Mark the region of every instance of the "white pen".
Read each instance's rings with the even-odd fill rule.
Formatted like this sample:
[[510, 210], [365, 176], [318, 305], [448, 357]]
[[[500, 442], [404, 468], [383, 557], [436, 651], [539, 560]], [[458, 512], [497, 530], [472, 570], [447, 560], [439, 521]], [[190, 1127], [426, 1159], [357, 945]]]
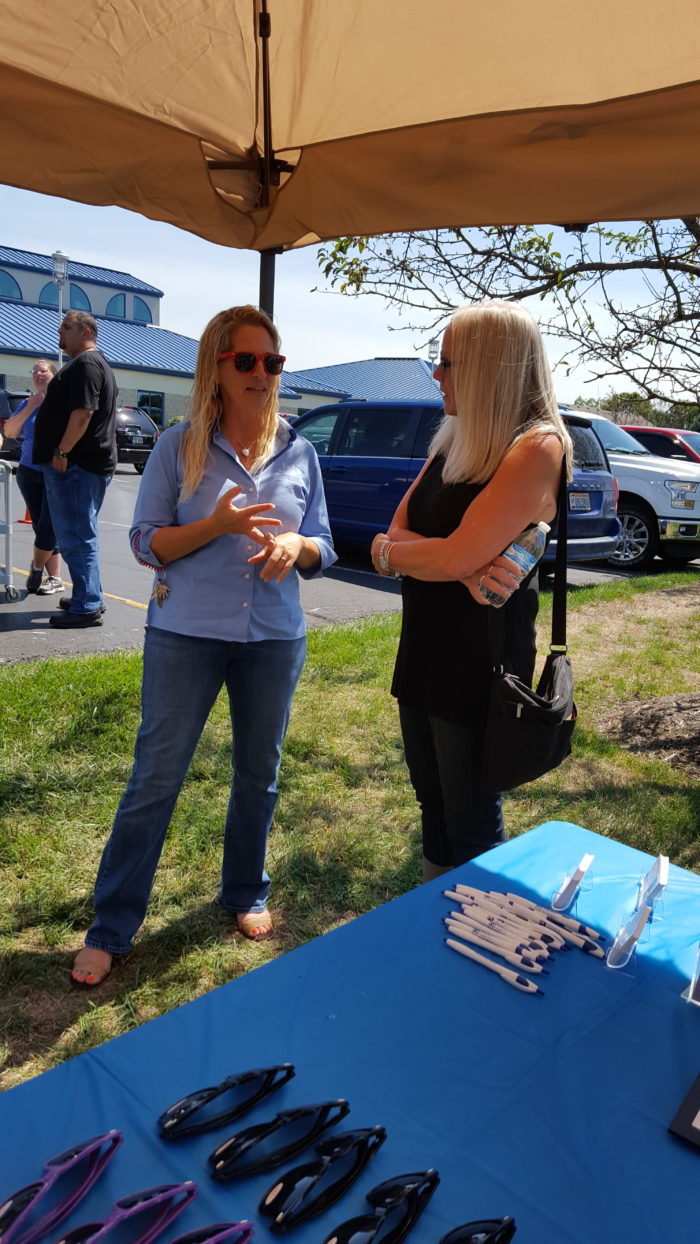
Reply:
[[464, 914], [487, 927], [496, 929], [519, 940], [525, 940], [532, 952], [545, 957], [549, 957], [552, 945], [547, 946], [539, 937], [539, 932], [536, 926], [504, 911], [489, 908], [485, 908], [474, 902], [462, 902], [460, 906]]
[[537, 929], [542, 940], [560, 950], [566, 948], [567, 942], [565, 934], [566, 930], [549, 922], [546, 913], [541, 914], [532, 906], [517, 898], [508, 898], [504, 895], [500, 897], [501, 902], [496, 906], [508, 907], [519, 918], [528, 922], [533, 930]]
[[550, 910], [535, 904], [515, 894], [507, 893], [506, 898], [513, 900], [517, 900], [534, 911], [559, 925], [590, 937], [603, 939], [603, 935], [598, 931], [582, 923], [574, 918], [555, 911]]
[[480, 946], [515, 966], [535, 974], [543, 973], [547, 974], [540, 964], [512, 949], [509, 945], [480, 936], [478, 932], [470, 930], [467, 926], [457, 921], [453, 921], [446, 917], [444, 923], [451, 934], [471, 944]]
[[[507, 902], [498, 902], [485, 895], [480, 891], [474, 891], [469, 887], [458, 885], [456, 891], [443, 891], [445, 896], [456, 900], [465, 908], [477, 907], [485, 919], [490, 917], [496, 920], [502, 920], [518, 928], [522, 935], [522, 926], [527, 920], [527, 916], [523, 913], [519, 913]], [[535, 930], [532, 930], [534, 936]]]
[[463, 943], [446, 937], [445, 944], [460, 954], [480, 964], [501, 977], [504, 981], [520, 991], [533, 994], [543, 994], [543, 992], [535, 983], [509, 968], [504, 967], [487, 958]]
[[514, 951], [525, 955], [535, 960], [539, 957], [549, 957], [546, 949], [539, 947], [535, 948], [530, 945], [527, 939], [522, 937], [520, 931], [513, 929], [482, 921], [472, 915], [471, 910], [463, 908], [461, 912], [451, 912], [448, 918], [463, 923], [479, 932], [485, 937], [506, 945]]

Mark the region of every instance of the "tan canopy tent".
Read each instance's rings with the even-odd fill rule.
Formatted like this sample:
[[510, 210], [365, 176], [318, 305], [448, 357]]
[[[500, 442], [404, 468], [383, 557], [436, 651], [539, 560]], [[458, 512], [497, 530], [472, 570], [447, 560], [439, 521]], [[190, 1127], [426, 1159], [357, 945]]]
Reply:
[[332, 237], [454, 225], [537, 222], [568, 223], [692, 215], [700, 211], [700, 9], [696, 0], [559, 0], [529, 0], [279, 0], [51, 0], [23, 0], [22, 5], [3, 2], [0, 47], [0, 174], [6, 183], [87, 203], [122, 206], [229, 246], [265, 250], [305, 245]]

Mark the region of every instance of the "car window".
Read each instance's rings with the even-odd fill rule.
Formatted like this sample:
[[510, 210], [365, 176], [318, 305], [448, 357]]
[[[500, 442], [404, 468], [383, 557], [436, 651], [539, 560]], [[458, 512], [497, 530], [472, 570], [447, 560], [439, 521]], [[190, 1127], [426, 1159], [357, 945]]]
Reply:
[[574, 465], [577, 469], [599, 470], [608, 470], [603, 449], [599, 440], [592, 428], [571, 424], [566, 424], [573, 443]]
[[370, 407], [352, 411], [347, 420], [337, 448], [337, 455], [376, 457], [410, 457], [410, 452], [405, 452], [406, 431], [409, 423], [411, 412], [408, 408], [394, 407], [389, 408]]
[[319, 455], [328, 454], [330, 443], [340, 412], [327, 412], [316, 416], [309, 416], [298, 429], [299, 433], [313, 445]]
[[137, 428], [141, 431], [153, 435], [154, 431], [154, 425], [150, 418], [141, 411], [135, 408], [131, 409], [118, 411], [118, 419], [121, 427], [126, 427]]
[[428, 408], [422, 412], [421, 418], [413, 449], [413, 457], [420, 458], [427, 458], [430, 443], [443, 417], [443, 409]]
[[684, 447], [669, 437], [655, 433], [641, 432], [631, 434], [646, 448], [655, 455], [667, 458], [690, 458]]
[[682, 440], [688, 444], [696, 453], [700, 453], [700, 432], [694, 431], [684, 431], [682, 434]]
[[592, 421], [596, 431], [606, 450], [611, 452], [638, 455], [642, 456], [650, 453], [637, 440], [619, 426], [604, 418], [596, 418]]

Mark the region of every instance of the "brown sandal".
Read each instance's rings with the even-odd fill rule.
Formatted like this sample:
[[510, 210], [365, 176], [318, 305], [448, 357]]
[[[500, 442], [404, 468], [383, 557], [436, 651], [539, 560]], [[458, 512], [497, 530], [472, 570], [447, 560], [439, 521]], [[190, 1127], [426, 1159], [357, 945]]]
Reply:
[[271, 915], [268, 910], [237, 913], [236, 918], [238, 931], [246, 938], [257, 942], [266, 940], [273, 936], [273, 927]]
[[[108, 953], [84, 946], [78, 953], [70, 973], [70, 982], [74, 988], [88, 990], [97, 988], [105, 981], [112, 971], [113, 961], [111, 955], [109, 964], [105, 967], [103, 962], [95, 958], [96, 955], [102, 955]], [[75, 971], [84, 972], [85, 976], [81, 978], [75, 976]], [[81, 955], [85, 959], [85, 963], [80, 964]]]

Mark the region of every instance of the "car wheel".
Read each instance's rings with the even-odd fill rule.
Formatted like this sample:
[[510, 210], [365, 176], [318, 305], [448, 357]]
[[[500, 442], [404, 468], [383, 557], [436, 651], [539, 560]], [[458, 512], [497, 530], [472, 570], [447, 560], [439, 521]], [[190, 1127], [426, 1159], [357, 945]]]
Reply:
[[145, 467], [145, 462], [135, 463], [134, 464], [135, 469], [138, 475], [142, 475], [144, 471]]
[[695, 561], [698, 555], [690, 554], [675, 554], [668, 550], [661, 550], [661, 557], [667, 565], [680, 568], [688, 565]]
[[615, 551], [607, 561], [612, 567], [633, 570], [645, 569], [650, 566], [658, 550], [659, 540], [657, 524], [651, 512], [640, 506], [624, 500], [618, 504], [618, 515], [622, 528], [620, 537]]

